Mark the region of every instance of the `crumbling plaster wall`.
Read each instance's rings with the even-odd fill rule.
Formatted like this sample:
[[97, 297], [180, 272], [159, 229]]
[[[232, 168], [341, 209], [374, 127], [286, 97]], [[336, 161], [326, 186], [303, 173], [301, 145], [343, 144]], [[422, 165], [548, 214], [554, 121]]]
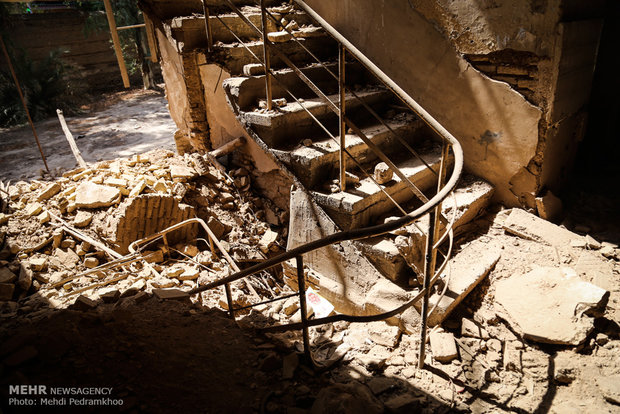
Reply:
[[[396, 0], [390, 1], [346, 0], [336, 3], [317, 0], [306, 0], [309, 5], [353, 43], [457, 137], [464, 147], [467, 169], [491, 181], [497, 188], [495, 199], [509, 205], [525, 205], [534, 208], [534, 197], [546, 187], [558, 186], [572, 159], [579, 136], [574, 130], [584, 118], [582, 109], [587, 101], [593, 68], [596, 44], [576, 46], [576, 39], [567, 42], [567, 25], [561, 23], [562, 0]], [[578, 109], [559, 120], [552, 116], [558, 96], [571, 89], [579, 89]], [[580, 77], [573, 75], [562, 84], [558, 77], [564, 51], [579, 47], [583, 56], [563, 59], [566, 65], [579, 60]], [[588, 27], [588, 39], [598, 39], [594, 24], [579, 22], [573, 26]]]

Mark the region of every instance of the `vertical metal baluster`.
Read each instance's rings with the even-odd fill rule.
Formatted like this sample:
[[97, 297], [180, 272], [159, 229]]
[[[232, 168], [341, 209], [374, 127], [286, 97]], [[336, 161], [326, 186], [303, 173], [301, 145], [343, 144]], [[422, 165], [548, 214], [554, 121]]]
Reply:
[[301, 255], [296, 257], [297, 275], [298, 281], [299, 297], [300, 309], [302, 324], [303, 336], [304, 352], [309, 361], [311, 362], [313, 361], [310, 348], [309, 340], [308, 321], [306, 305], [305, 284], [305, 279], [303, 267], [303, 259]]
[[421, 323], [420, 344], [419, 353], [418, 368], [422, 369], [424, 367], [425, 353], [425, 345], [427, 333], [426, 331], [427, 325], [427, 319], [430, 291], [429, 287], [432, 274], [431, 275], [432, 259], [432, 253], [434, 241], [435, 222], [436, 216], [436, 212], [434, 209], [429, 212], [429, 229], [426, 243], [425, 266], [425, 272], [423, 282], [423, 288], [425, 292], [422, 305], [421, 314]]
[[346, 131], [345, 118], [345, 68], [346, 50], [344, 45], [340, 44], [339, 47], [339, 121], [340, 143], [339, 159], [340, 167], [339, 175], [340, 179], [340, 187], [341, 191], [346, 191], [346, 173], [345, 144]]
[[207, 50], [210, 52], [214, 51], [213, 50], [213, 40], [212, 29], [210, 19], [210, 15], [208, 6], [206, 4], [206, 0], [202, 0], [203, 11], [205, 18], [205, 26], [207, 38]]
[[267, 35], [267, 23], [265, 9], [265, 0], [260, 0], [261, 12], [262, 33], [263, 45], [264, 65], [265, 69], [266, 89], [266, 94], [267, 110], [272, 110], [273, 105], [272, 100], [271, 73], [270, 75], [270, 58], [267, 44], [268, 40]]

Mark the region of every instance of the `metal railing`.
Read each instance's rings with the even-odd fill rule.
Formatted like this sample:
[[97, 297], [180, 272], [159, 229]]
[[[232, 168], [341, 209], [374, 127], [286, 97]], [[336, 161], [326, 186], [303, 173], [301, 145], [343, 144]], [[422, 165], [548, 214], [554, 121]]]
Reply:
[[[339, 146], [339, 182], [341, 192], [346, 190], [346, 156], [365, 172], [386, 196], [404, 215], [388, 223], [334, 233], [321, 239], [309, 242], [243, 270], [237, 270], [234, 274], [191, 290], [188, 294], [194, 294], [219, 287], [273, 267], [293, 258], [296, 260], [298, 289], [302, 322], [265, 328], [266, 332], [301, 329], [303, 333], [304, 351], [309, 359], [314, 363], [310, 350], [308, 328], [337, 321], [368, 322], [386, 319], [401, 313], [421, 300], [421, 336], [419, 356], [419, 368], [424, 366], [426, 334], [429, 300], [431, 289], [446, 267], [451, 253], [453, 239], [452, 228], [456, 207], [451, 221], [442, 216], [441, 203], [457, 186], [463, 167], [463, 152], [458, 140], [378, 67], [302, 0], [294, 0], [296, 4], [338, 42], [338, 75], [334, 73], [293, 35], [265, 6], [265, 0], [260, 0], [262, 30], [257, 27], [237, 8], [231, 0], [226, 0], [227, 5], [263, 40], [263, 57], [262, 61], [216, 14], [218, 19], [265, 69], [265, 93], [268, 111], [273, 109], [272, 79], [277, 82]], [[305, 304], [305, 277], [303, 267], [303, 254], [340, 242], [378, 236], [415, 222], [425, 214], [429, 214], [429, 226], [426, 239], [424, 278], [421, 291], [407, 302], [390, 311], [374, 315], [361, 316], [340, 314], [311, 320], [307, 316]], [[354, 57], [434, 131], [442, 140], [442, 153], [439, 171], [436, 171], [367, 104], [353, 91], [348, 91], [416, 157], [437, 177], [437, 191], [430, 199], [394, 164], [384, 152], [363, 133], [346, 115], [345, 97], [347, 90], [345, 83], [346, 54]], [[399, 177], [424, 204], [408, 214], [374, 179], [345, 147], [345, 135], [347, 126]], [[334, 102], [267, 38], [267, 17], [291, 35], [293, 40], [298, 44], [338, 81], [338, 103]], [[315, 117], [278, 77], [271, 65], [270, 57], [272, 53], [288, 66], [339, 118], [339, 135], [338, 139]], [[209, 50], [213, 49], [213, 38], [208, 11], [205, 5], [205, 23]], [[446, 181], [450, 149], [453, 155], [453, 166], [451, 176]], [[441, 252], [439, 248], [448, 239], [449, 245], [446, 253]], [[443, 260], [438, 267], [437, 253], [442, 254]], [[229, 301], [230, 314], [242, 308], [234, 309]], [[445, 231], [440, 235], [442, 223]]]

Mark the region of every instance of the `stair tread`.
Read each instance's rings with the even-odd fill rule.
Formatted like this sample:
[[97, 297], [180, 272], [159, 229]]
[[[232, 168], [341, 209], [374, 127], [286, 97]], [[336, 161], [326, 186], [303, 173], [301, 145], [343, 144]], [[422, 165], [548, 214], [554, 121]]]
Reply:
[[[374, 204], [379, 198], [383, 198], [382, 190], [368, 177], [361, 179], [359, 185], [352, 189], [343, 192], [331, 193], [320, 191], [313, 191], [316, 198], [324, 205], [352, 214], [356, 213], [370, 205]], [[402, 161], [394, 163], [402, 172], [405, 176], [411, 180], [416, 184], [416, 180], [417, 176], [426, 173], [431, 174], [423, 163], [416, 157], [412, 157]], [[419, 152], [420, 156], [430, 165], [437, 171], [441, 155], [441, 150], [437, 145], [431, 148]], [[390, 194], [408, 187], [407, 183], [403, 181], [399, 176], [395, 175], [390, 182], [380, 186]]]
[[[286, 105], [279, 107], [276, 112], [269, 112], [265, 110], [258, 110], [243, 112], [242, 113], [246, 121], [256, 124], [268, 126], [272, 125], [274, 120], [280, 118], [284, 118], [291, 114], [305, 112], [304, 107], [311, 112], [322, 109], [326, 111], [331, 112], [327, 104], [322, 101], [322, 98], [312, 98], [304, 99], [302, 103], [292, 102], [287, 101]], [[391, 96], [389, 91], [377, 88], [368, 90], [358, 91], [356, 93], [361, 99], [382, 98]], [[345, 99], [348, 109], [360, 105], [351, 93], [347, 93]], [[339, 98], [338, 94], [326, 95], [334, 104], [338, 104]]]
[[[321, 137], [323, 138], [313, 140], [312, 144], [308, 146], [300, 145], [290, 149], [283, 148], [275, 150], [278, 154], [282, 153], [286, 153], [289, 158], [301, 161], [306, 160], [308, 161], [323, 157], [328, 154], [334, 153], [339, 151], [339, 143], [335, 142], [331, 137]], [[375, 124], [370, 126], [361, 128], [362, 132], [371, 140], [383, 134], [389, 133], [389, 129], [385, 126], [381, 124]], [[385, 120], [386, 124], [396, 132], [398, 132], [404, 128], [418, 122], [412, 115], [408, 120]], [[358, 146], [365, 146], [364, 142], [360, 137], [355, 134], [345, 134], [345, 147], [348, 149]]]

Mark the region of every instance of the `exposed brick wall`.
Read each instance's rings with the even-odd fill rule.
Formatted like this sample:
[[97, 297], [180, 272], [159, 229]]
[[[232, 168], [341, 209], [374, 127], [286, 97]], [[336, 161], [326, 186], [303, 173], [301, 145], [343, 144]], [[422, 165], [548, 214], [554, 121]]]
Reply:
[[[110, 237], [116, 240], [117, 247], [114, 249], [122, 253], [126, 253], [129, 245], [133, 241], [141, 239], [173, 225], [195, 216], [194, 207], [181, 203], [170, 195], [147, 194], [129, 199], [122, 203], [116, 211], [114, 216], [108, 217], [107, 226]], [[191, 225], [167, 235], [168, 242], [172, 244], [196, 238], [197, 227]]]
[[511, 50], [504, 50], [484, 55], [474, 54], [465, 55], [465, 57], [475, 68], [494, 80], [506, 82], [519, 92], [529, 101], [540, 106], [541, 98], [538, 91], [539, 77], [539, 57], [532, 53], [528, 52], [522, 52]]

